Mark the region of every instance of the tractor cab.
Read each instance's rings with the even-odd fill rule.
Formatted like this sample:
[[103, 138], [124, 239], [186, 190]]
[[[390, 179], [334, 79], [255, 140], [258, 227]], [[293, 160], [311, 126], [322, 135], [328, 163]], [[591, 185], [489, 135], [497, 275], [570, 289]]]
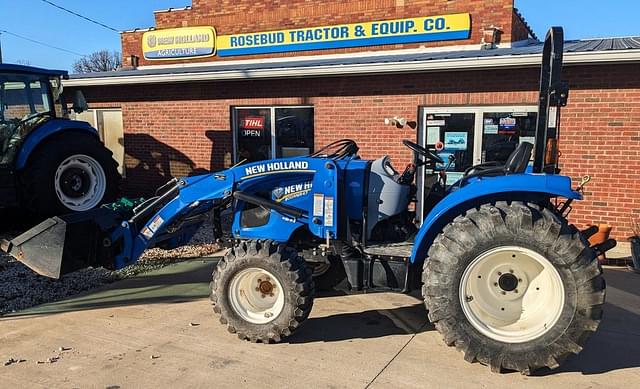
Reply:
[[[66, 116], [67, 111], [62, 98], [62, 85], [61, 80], [68, 77], [67, 71], [49, 70], [17, 65], [0, 64], [0, 167], [12, 167], [21, 144], [24, 140], [34, 129], [59, 116]], [[80, 111], [87, 108], [82, 97], [78, 96], [78, 100], [74, 102], [74, 110]]]

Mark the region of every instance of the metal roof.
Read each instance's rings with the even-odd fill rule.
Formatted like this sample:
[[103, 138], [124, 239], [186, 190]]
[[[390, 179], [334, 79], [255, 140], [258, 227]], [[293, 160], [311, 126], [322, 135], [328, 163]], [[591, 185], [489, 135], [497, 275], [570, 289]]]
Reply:
[[34, 74], [39, 74], [51, 76], [59, 76], [66, 77], [68, 74], [68, 72], [64, 70], [60, 70], [46, 69], [29, 66], [14, 64], [0, 63], [0, 72], [16, 72]]
[[[347, 74], [385, 73], [396, 71], [444, 71], [474, 69], [505, 66], [538, 66], [543, 44], [537, 41], [530, 41], [523, 45], [506, 48], [441, 51], [434, 51], [370, 52], [359, 55], [339, 55], [306, 57], [293, 57], [287, 59], [221, 62], [183, 66], [144, 67], [137, 69], [70, 75], [71, 80], [64, 85], [86, 85], [113, 84], [117, 79], [131, 83], [137, 83], [136, 79], [143, 83], [171, 81], [182, 81], [250, 78], [324, 76]], [[584, 64], [608, 62], [640, 61], [640, 37], [625, 37], [566, 41], [564, 48], [566, 64]]]

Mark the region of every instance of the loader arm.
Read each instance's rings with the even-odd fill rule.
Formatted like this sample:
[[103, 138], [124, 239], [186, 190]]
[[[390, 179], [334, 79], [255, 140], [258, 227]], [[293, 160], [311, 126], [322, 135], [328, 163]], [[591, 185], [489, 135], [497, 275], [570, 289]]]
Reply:
[[[233, 236], [242, 239], [252, 239], [253, 235], [264, 236], [268, 230], [273, 240], [286, 242], [294, 231], [301, 226], [306, 226], [310, 232], [320, 238], [332, 239], [337, 236], [338, 224], [333, 221], [337, 212], [338, 170], [336, 161], [308, 157], [256, 162], [209, 174], [172, 180], [157, 190], [157, 196], [126, 212], [103, 208], [48, 219], [12, 240], [1, 242], [0, 248], [41, 275], [57, 278], [64, 274], [90, 266], [120, 269], [136, 262], [145, 250], [152, 247], [174, 248], [186, 244], [212, 211], [218, 211], [233, 201], [234, 213]], [[285, 197], [279, 202], [260, 194], [266, 188], [270, 190], [295, 177], [309, 180], [310, 190], [290, 201]], [[246, 204], [253, 204], [273, 214], [268, 223], [260, 227], [248, 228], [240, 223], [241, 211]]]
[[139, 258], [144, 250], [162, 242], [167, 242], [169, 247], [176, 247], [186, 244], [204, 220], [209, 211], [231, 200], [233, 191], [234, 181], [233, 175], [225, 172], [184, 178], [175, 181], [175, 185], [167, 190], [164, 196], [160, 196], [155, 204], [151, 203], [127, 221], [123, 221], [120, 227], [113, 232], [111, 238], [114, 243], [122, 239], [124, 244], [120, 253], [115, 256], [113, 267], [119, 269], [135, 263]]

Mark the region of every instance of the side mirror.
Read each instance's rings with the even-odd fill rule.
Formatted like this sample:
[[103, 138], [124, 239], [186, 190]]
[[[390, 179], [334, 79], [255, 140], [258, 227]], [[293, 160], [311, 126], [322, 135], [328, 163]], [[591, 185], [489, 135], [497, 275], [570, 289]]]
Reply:
[[75, 113], [81, 113], [89, 109], [88, 105], [82, 91], [78, 90], [76, 90], [73, 97], [73, 103], [72, 108]]

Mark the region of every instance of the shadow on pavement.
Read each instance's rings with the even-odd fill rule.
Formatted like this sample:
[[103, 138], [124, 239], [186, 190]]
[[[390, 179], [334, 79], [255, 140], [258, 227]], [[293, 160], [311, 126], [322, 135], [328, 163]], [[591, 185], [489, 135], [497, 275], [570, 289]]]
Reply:
[[[636, 274], [624, 267], [606, 267], [604, 270], [604, 277], [606, 281], [608, 289], [613, 288], [632, 294], [639, 298], [640, 298], [640, 274]], [[640, 309], [640, 300], [637, 300], [635, 306]]]
[[604, 274], [607, 285], [607, 301], [604, 306], [604, 316], [597, 332], [593, 334], [580, 354], [569, 357], [565, 363], [557, 370], [540, 370], [537, 375], [547, 375], [565, 372], [580, 372], [586, 375], [603, 373], [623, 369], [636, 368], [640, 367], [640, 276], [630, 272], [623, 268], [605, 268]]
[[605, 316], [598, 331], [590, 338], [580, 354], [570, 356], [562, 366], [556, 370], [542, 369], [535, 374], [539, 376], [553, 375], [565, 372], [579, 372], [586, 375], [599, 374], [617, 370], [636, 368], [640, 367], [640, 328], [633, 334], [609, 328], [609, 321], [613, 318], [620, 320], [628, 319], [636, 323], [640, 321], [637, 315], [611, 304], [606, 303], [605, 308]]
[[76, 295], [68, 299], [46, 304], [3, 316], [0, 320], [8, 320], [26, 318], [39, 315], [49, 315], [77, 311], [139, 305], [144, 304], [175, 303], [191, 301], [208, 297], [210, 292], [209, 287], [212, 271], [218, 259], [208, 258], [187, 261], [170, 265], [159, 270], [125, 279], [88, 292]]
[[313, 317], [308, 319], [299, 330], [295, 332], [293, 336], [284, 341], [295, 344], [318, 342], [332, 342], [356, 339], [364, 339], [384, 337], [392, 335], [401, 335], [417, 333], [434, 330], [433, 324], [428, 323], [426, 310], [423, 303], [420, 302], [410, 306], [381, 310], [369, 310], [361, 312], [335, 314], [322, 317]]

